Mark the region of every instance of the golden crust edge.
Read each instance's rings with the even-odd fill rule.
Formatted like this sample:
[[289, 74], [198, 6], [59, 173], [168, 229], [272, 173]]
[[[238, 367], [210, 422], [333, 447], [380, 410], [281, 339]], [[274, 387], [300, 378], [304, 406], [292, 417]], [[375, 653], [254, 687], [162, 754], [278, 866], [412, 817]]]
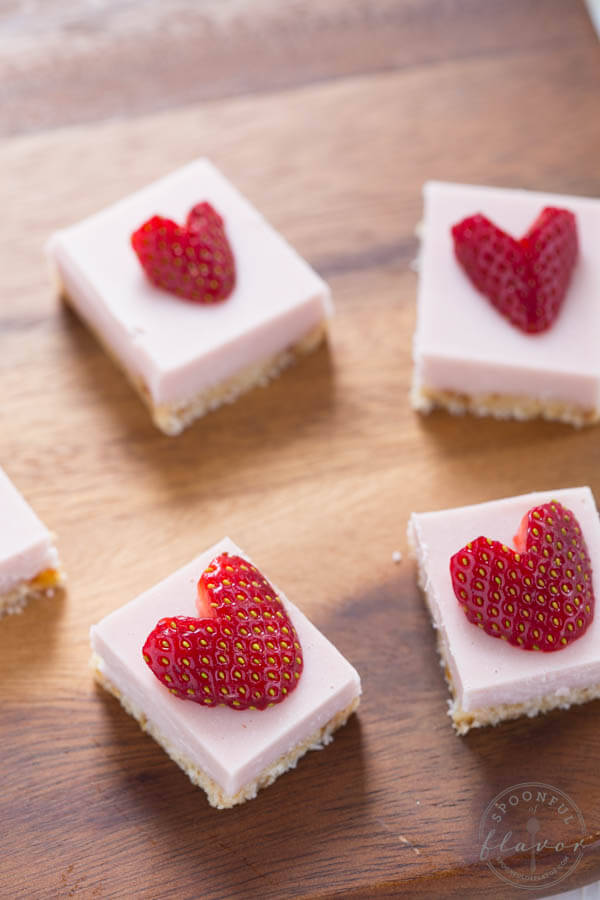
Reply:
[[448, 390], [436, 389], [420, 385], [415, 379], [411, 391], [411, 405], [417, 412], [428, 413], [437, 408], [445, 409], [449, 413], [457, 415], [468, 413], [480, 416], [490, 416], [501, 419], [513, 418], [519, 420], [541, 418], [551, 421], [557, 421], [579, 427], [597, 424], [600, 420], [600, 409], [589, 408], [554, 400], [544, 400], [531, 396], [506, 395], [493, 393], [474, 395]]
[[[0, 618], [6, 615], [21, 613], [30, 601], [40, 599], [51, 599], [64, 590], [66, 579], [61, 569], [44, 569], [31, 578], [20, 582], [13, 586], [10, 590], [0, 594]], [[49, 583], [36, 584], [36, 580], [45, 579]], [[54, 573], [52, 577], [46, 575], [50, 572]]]
[[325, 339], [327, 332], [327, 321], [323, 320], [291, 346], [258, 362], [251, 364], [228, 378], [208, 389], [198, 393], [184, 403], [154, 406], [144, 385], [138, 385], [136, 388], [150, 410], [155, 425], [167, 435], [176, 435], [195, 420], [223, 405], [235, 402], [238, 398], [256, 387], [264, 387], [302, 357], [314, 351]]
[[445, 648], [440, 631], [435, 625], [433, 614], [426, 587], [426, 573], [418, 557], [412, 530], [409, 530], [409, 545], [411, 552], [417, 563], [417, 577], [418, 585], [431, 618], [432, 624], [436, 633], [436, 641], [439, 660], [452, 699], [448, 700], [448, 714], [458, 735], [464, 736], [473, 728], [492, 726], [524, 716], [531, 718], [558, 709], [567, 709], [573, 705], [579, 705], [600, 698], [600, 684], [578, 689], [566, 689], [565, 692], [542, 695], [527, 702], [486, 707], [465, 711], [457, 699]]
[[238, 398], [256, 387], [263, 387], [276, 378], [287, 368], [301, 358], [315, 351], [327, 336], [327, 317], [322, 319], [306, 333], [289, 347], [245, 367], [238, 372], [209, 388], [199, 392], [186, 400], [171, 404], [154, 404], [149, 389], [141, 377], [127, 369], [98, 331], [81, 313], [71, 298], [57, 273], [57, 288], [61, 298], [85, 323], [107, 355], [124, 374], [149, 411], [153, 422], [158, 429], [170, 436], [176, 436], [194, 421], [226, 404], [235, 402]]
[[205, 791], [209, 804], [218, 809], [227, 809], [256, 797], [259, 790], [272, 784], [278, 777], [296, 766], [298, 760], [310, 750], [321, 749], [333, 740], [333, 733], [344, 725], [360, 704], [360, 695], [356, 696], [348, 705], [338, 712], [325, 724], [261, 772], [257, 778], [250, 782], [234, 795], [227, 795], [220, 786], [203, 770], [175, 750], [161, 733], [157, 726], [119, 690], [101, 670], [102, 659], [94, 653], [90, 661], [94, 677], [98, 684], [115, 697], [146, 733], [150, 735], [185, 773], [192, 783]]

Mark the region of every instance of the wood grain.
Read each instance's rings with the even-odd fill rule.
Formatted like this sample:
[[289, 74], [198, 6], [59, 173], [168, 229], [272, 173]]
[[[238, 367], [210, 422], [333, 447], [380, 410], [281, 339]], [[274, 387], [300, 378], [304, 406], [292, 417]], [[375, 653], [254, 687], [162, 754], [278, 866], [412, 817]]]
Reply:
[[[437, 414], [420, 419], [408, 407], [416, 278], [411, 270], [422, 182], [430, 177], [600, 195], [599, 49], [578, 4], [547, 3], [556, 15], [542, 16], [541, 5], [489, 4], [470, 28], [470, 45], [459, 53], [461, 17], [405, 68], [401, 53], [385, 73], [352, 59], [350, 38], [344, 63], [322, 74], [303, 61], [289, 78], [295, 89], [202, 103], [161, 113], [15, 137], [1, 144], [3, 230], [0, 249], [0, 379], [3, 399], [0, 462], [58, 537], [70, 587], [61, 601], [36, 604], [0, 623], [0, 732], [3, 750], [1, 896], [13, 898], [98, 897], [190, 898], [380, 896], [497, 898], [523, 896], [500, 883], [478, 860], [477, 826], [487, 803], [506, 786], [530, 779], [556, 784], [580, 805], [590, 833], [600, 832], [600, 787], [596, 765], [600, 703], [456, 738], [446, 716], [446, 690], [438, 664], [433, 635], [406, 552], [405, 525], [410, 513], [536, 490], [589, 483], [600, 498], [599, 432], [539, 422], [505, 423]], [[337, 307], [328, 346], [235, 406], [218, 411], [174, 440], [157, 433], [133, 391], [78, 320], [58, 304], [47, 279], [41, 249], [51, 230], [76, 220], [199, 154], [208, 154], [331, 283]], [[89, 626], [229, 532], [358, 667], [366, 689], [361, 710], [324, 752], [311, 754], [255, 800], [231, 811], [217, 812], [116, 703], [93, 686], [87, 667]], [[52, 94], [66, 69], [48, 84], [51, 125], [86, 119], [78, 100]], [[387, 25], [397, 41], [401, 27], [426, 27], [417, 4], [406, 3]], [[599, 851], [591, 847], [565, 889], [600, 877]], [[91, 117], [109, 113], [100, 95]], [[426, 3], [429, 14], [459, 5]], [[27, 128], [9, 114], [7, 131]], [[148, 108], [138, 96], [130, 101], [138, 114]], [[400, 566], [391, 561], [396, 548], [405, 554]], [[102, 69], [108, 86], [112, 56]]]
[[579, 3], [562, 0], [486, 0], [357, 0], [251, 0], [145, 0], [142, 5], [111, 0], [0, 0], [0, 134], [13, 134], [119, 116], [139, 115], [197, 101], [288, 88], [353, 75], [434, 65], [449, 59], [462, 60], [486, 55], [504, 59], [508, 67], [516, 52], [551, 54], [568, 47], [575, 49], [594, 42], [595, 34]]

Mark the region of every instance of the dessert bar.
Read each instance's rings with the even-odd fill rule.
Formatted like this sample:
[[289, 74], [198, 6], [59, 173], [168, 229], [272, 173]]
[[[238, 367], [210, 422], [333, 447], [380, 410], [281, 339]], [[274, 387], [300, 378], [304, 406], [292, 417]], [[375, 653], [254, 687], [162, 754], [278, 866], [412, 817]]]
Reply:
[[55, 591], [63, 585], [63, 579], [57, 551], [54, 546], [53, 537], [15, 487], [1, 468], [0, 471], [0, 618], [3, 614], [20, 612], [31, 598], [52, 597]]
[[195, 419], [257, 385], [264, 385], [296, 358], [314, 350], [322, 340], [333, 309], [327, 285], [218, 170], [207, 160], [199, 159], [96, 214], [53, 235], [48, 244], [47, 253], [57, 274], [62, 295], [95, 333], [108, 352], [118, 362], [150, 410], [154, 422], [165, 434], [177, 434]]
[[[361, 689], [358, 672], [281, 592], [270, 586], [248, 558], [229, 538], [225, 539], [128, 604], [107, 616], [90, 630], [95, 677], [186, 772], [192, 782], [204, 789], [212, 806], [224, 808], [246, 801], [290, 768], [310, 749], [321, 749], [358, 706]], [[198, 582], [207, 581], [209, 590], [218, 590], [213, 583], [219, 559], [225, 574], [236, 565], [247, 572], [246, 579], [237, 584], [235, 575], [224, 579], [225, 603], [219, 619], [198, 617]], [[278, 644], [273, 623], [281, 622], [281, 645], [271, 649], [271, 637]], [[241, 591], [249, 596], [250, 606], [237, 606]], [[268, 604], [278, 604], [272, 616]], [[258, 583], [267, 585], [266, 598]]]
[[[527, 191], [432, 182], [424, 187], [424, 216], [421, 231], [422, 241], [418, 264], [419, 271], [417, 325], [413, 344], [414, 364], [412, 403], [415, 409], [425, 413], [438, 406], [454, 413], [468, 412], [505, 418], [527, 419], [538, 416], [578, 425], [596, 423], [600, 416], [600, 256], [597, 251], [600, 240], [600, 200]], [[510, 240], [525, 235], [544, 210], [559, 208], [575, 216], [579, 252], [571, 273], [565, 273], [566, 294], [552, 325], [539, 333], [525, 333], [499, 312], [470, 279], [456, 257], [464, 247], [454, 246], [461, 225], [468, 216], [467, 225], [485, 217], [493, 223], [492, 243], [482, 253], [491, 259], [491, 281], [512, 288], [509, 253], [519, 254], [521, 248]], [[558, 252], [551, 242], [548, 266], [551, 276], [555, 271]], [[502, 250], [502, 239], [507, 243], [506, 258], [495, 259], [496, 245]]]
[[[470, 728], [492, 724], [523, 715], [530, 716], [600, 697], [600, 618], [594, 617], [593, 596], [600, 596], [600, 520], [590, 488], [586, 487], [528, 494], [466, 507], [412, 515], [409, 524], [409, 540], [418, 565], [418, 579], [436, 631], [440, 658], [452, 696], [449, 713], [459, 734], [465, 734]], [[511, 549], [527, 537], [527, 548]]]

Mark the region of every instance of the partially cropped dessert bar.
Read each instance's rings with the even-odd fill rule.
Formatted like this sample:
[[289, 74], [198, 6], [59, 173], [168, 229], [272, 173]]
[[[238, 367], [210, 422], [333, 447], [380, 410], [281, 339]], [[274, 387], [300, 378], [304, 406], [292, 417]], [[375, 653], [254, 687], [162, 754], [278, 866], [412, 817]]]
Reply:
[[0, 470], [0, 617], [6, 614], [21, 612], [29, 600], [40, 597], [52, 597], [55, 591], [63, 585], [63, 579], [57, 551], [54, 546], [52, 536], [1, 468]]
[[211, 805], [223, 809], [246, 801], [290, 768], [310, 749], [321, 749], [358, 706], [361, 688], [358, 672], [291, 602], [263, 576], [246, 554], [227, 537], [123, 608], [116, 610], [90, 629], [95, 677], [184, 770], [192, 782], [205, 790]]
[[315, 349], [325, 336], [327, 321], [333, 310], [328, 286], [221, 173], [208, 160], [200, 159], [170, 174], [87, 219], [56, 233], [48, 243], [48, 254], [65, 299], [89, 325], [112, 357], [120, 364], [150, 410], [154, 423], [167, 434], [176, 434], [200, 416], [258, 385], [264, 385], [296, 358]]
[[595, 614], [595, 597], [600, 596], [600, 521], [591, 489], [586, 487], [528, 494], [466, 507], [411, 515], [408, 537], [417, 561], [419, 581], [436, 630], [439, 654], [452, 696], [449, 713], [459, 735], [472, 728], [579, 704], [600, 697], [600, 620]]
[[600, 199], [429, 181], [425, 186], [419, 269], [417, 324], [414, 341], [413, 407], [424, 413], [438, 406], [454, 413], [467, 413], [524, 419], [539, 416], [576, 425], [591, 424], [600, 420], [600, 276]]

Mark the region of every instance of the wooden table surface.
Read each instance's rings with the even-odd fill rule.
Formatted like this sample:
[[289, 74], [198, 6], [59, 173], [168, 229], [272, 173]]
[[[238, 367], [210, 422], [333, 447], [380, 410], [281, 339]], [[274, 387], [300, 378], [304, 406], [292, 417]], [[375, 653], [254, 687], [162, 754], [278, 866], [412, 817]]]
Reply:
[[[455, 737], [446, 714], [447, 693], [404, 536], [408, 514], [540, 489], [589, 484], [600, 497], [600, 431], [540, 422], [521, 423], [413, 414], [408, 404], [416, 282], [413, 270], [421, 186], [428, 177], [600, 196], [600, 46], [580, 3], [557, 0], [425, 0], [344, 2], [239, 0], [134, 4], [0, 1], [0, 53], [2, 228], [0, 243], [0, 463], [57, 535], [70, 586], [64, 599], [37, 603], [0, 623], [0, 734], [2, 751], [0, 896], [10, 898], [265, 898], [345, 896], [512, 897], [523, 893], [505, 886], [479, 860], [477, 825], [487, 804], [499, 790], [528, 779], [556, 785], [580, 805], [590, 835], [600, 832], [600, 782], [597, 765], [600, 703]], [[233, 407], [221, 409], [176, 438], [161, 436], [123, 377], [75, 316], [60, 307], [47, 277], [41, 248], [49, 234], [199, 155], [209, 155], [331, 284], [337, 308], [328, 346]], [[362, 708], [323, 753], [313, 753], [251, 803], [218, 812], [113, 699], [94, 687], [88, 668], [88, 627], [228, 532], [360, 669], [365, 687]], [[600, 850], [589, 847], [574, 875], [556, 891], [600, 878]]]

